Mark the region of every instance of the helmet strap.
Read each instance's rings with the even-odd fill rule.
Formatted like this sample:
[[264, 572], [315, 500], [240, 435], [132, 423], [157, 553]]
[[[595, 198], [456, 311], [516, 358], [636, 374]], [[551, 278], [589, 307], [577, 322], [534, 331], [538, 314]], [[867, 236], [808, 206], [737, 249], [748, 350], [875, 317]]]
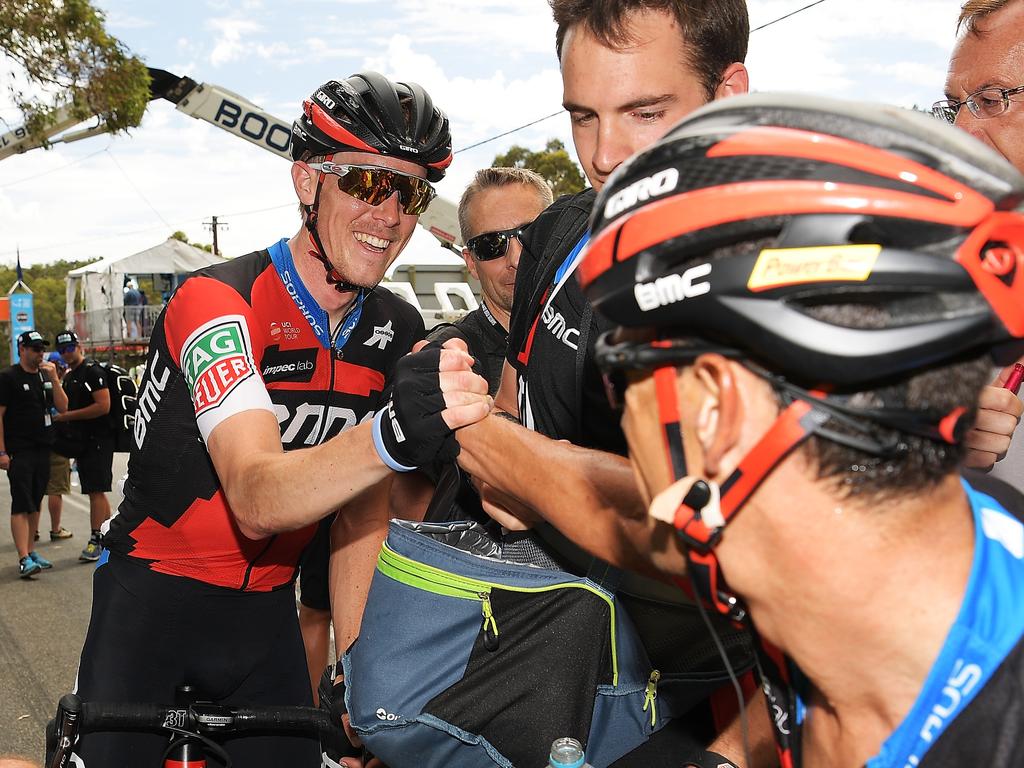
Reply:
[[[760, 440], [719, 488], [703, 479], [696, 480], [676, 511], [673, 524], [682, 543], [692, 581], [678, 578], [677, 584], [690, 594], [695, 588], [699, 594], [693, 595], [737, 623], [746, 619], [746, 607], [728, 588], [714, 550], [726, 527], [770, 472], [796, 447], [812, 435], [827, 416], [805, 400], [795, 400], [783, 412]], [[678, 371], [673, 364], [653, 370], [656, 394], [667, 455], [675, 480], [687, 477], [676, 389]]]
[[[315, 247], [308, 252], [322, 264], [326, 272], [325, 281], [340, 293], [362, 291], [362, 287], [350, 283], [342, 276], [326, 256], [326, 251], [319, 235], [317, 225], [320, 197], [326, 175], [322, 170], [318, 172], [317, 185], [313, 204], [304, 206], [305, 216], [304, 224]], [[325, 159], [328, 163], [333, 160], [334, 154], [326, 155]]]

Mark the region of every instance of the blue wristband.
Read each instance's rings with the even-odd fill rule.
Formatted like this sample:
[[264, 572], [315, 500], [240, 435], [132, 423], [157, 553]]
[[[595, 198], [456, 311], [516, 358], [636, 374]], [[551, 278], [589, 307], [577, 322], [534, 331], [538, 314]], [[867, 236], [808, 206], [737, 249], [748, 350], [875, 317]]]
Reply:
[[417, 467], [406, 466], [399, 463], [390, 455], [385, 446], [381, 432], [381, 420], [387, 409], [382, 409], [375, 414], [373, 422], [372, 432], [373, 444], [378, 455], [384, 464], [394, 471], [399, 472], [408, 472], [417, 469]]

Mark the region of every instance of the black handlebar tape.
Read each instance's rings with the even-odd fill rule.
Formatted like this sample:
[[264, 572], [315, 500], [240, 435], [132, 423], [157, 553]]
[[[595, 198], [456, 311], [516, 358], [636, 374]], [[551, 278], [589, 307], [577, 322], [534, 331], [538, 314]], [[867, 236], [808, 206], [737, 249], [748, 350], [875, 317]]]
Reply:
[[308, 732], [317, 732], [323, 745], [344, 754], [351, 752], [352, 747], [341, 727], [332, 721], [329, 713], [325, 710], [300, 706], [296, 707], [280, 707], [272, 709], [248, 710], [242, 709], [234, 710], [234, 731], [258, 730], [279, 731], [297, 730]]
[[272, 709], [233, 709], [235, 731], [263, 729], [275, 731], [294, 730], [317, 731], [331, 726], [329, 715], [326, 711], [309, 707], [297, 706], [293, 707], [276, 707]]
[[173, 708], [152, 704], [133, 703], [129, 704], [86, 702], [82, 704], [82, 732], [106, 730], [120, 730], [159, 729], [169, 726], [182, 727], [187, 724], [187, 707]]

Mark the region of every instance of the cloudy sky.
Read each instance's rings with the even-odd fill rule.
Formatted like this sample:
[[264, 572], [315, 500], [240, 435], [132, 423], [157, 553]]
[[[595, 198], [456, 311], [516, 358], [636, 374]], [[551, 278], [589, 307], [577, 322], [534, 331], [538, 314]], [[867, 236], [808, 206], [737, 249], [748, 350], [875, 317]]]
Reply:
[[[570, 144], [568, 117], [563, 113], [464, 153], [461, 149], [560, 110], [561, 85], [553, 48], [554, 29], [545, 0], [175, 0], [97, 0], [107, 15], [109, 30], [150, 66], [228, 88], [289, 122], [301, 110], [301, 101], [324, 81], [367, 68], [423, 84], [452, 119], [456, 157], [440, 192], [455, 201], [473, 172], [515, 143], [538, 149], [552, 136]], [[24, 263], [126, 255], [160, 242], [174, 230], [184, 230], [192, 240], [211, 242], [203, 223], [215, 214], [230, 227], [219, 236], [224, 253], [240, 255], [292, 234], [299, 224], [285, 161], [158, 101], [151, 103], [142, 125], [127, 135], [101, 136], [45, 151], [36, 150], [0, 162], [0, 263], [13, 264], [17, 247]], [[939, 98], [961, 0], [828, 0], [752, 34], [748, 63], [752, 87], [760, 91], [783, 90], [924, 106]], [[753, 28], [806, 6], [811, 0], [748, 0]], [[19, 122], [6, 97], [7, 61], [0, 69], [0, 117], [12, 128]], [[429, 236], [418, 234], [406, 254], [411, 260], [441, 252]]]

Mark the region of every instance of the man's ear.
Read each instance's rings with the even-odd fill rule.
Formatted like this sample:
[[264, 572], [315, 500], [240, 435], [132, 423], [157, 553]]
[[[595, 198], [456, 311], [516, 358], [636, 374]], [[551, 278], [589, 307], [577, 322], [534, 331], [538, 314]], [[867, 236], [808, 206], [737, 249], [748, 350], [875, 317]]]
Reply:
[[307, 206], [312, 205], [315, 200], [317, 180], [317, 173], [304, 162], [298, 161], [292, 163], [291, 170], [291, 175], [293, 183], [293, 187], [297, 197], [302, 204]]
[[725, 69], [721, 80], [715, 92], [715, 100], [729, 96], [740, 95], [748, 93], [749, 89], [749, 74], [744, 64], [740, 62], [734, 62]]
[[468, 270], [473, 278], [479, 280], [476, 263], [469, 248], [463, 247], [462, 254]]
[[701, 443], [706, 473], [713, 477], [728, 469], [722, 465], [724, 460], [738, 444], [743, 420], [743, 409], [740, 400], [732, 362], [718, 354], [704, 354], [694, 362], [694, 373], [703, 390], [703, 400], [697, 417], [696, 432]]

